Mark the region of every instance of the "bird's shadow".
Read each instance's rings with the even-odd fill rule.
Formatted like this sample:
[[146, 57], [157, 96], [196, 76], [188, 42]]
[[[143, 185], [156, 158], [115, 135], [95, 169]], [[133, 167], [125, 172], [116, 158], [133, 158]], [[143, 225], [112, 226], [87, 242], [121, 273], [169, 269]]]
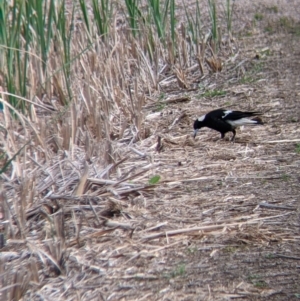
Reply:
[[[254, 143], [251, 139], [243, 138], [235, 138], [235, 140], [234, 141], [230, 140], [233, 138], [230, 136], [225, 136], [224, 138], [216, 137], [209, 137], [205, 139], [199, 139], [198, 142], [204, 143], [205, 142], [210, 142], [220, 144], [240, 144], [242, 145], [243, 144], [245, 145], [250, 143]], [[197, 139], [196, 138], [196, 142], [197, 144]]]
[[211, 141], [216, 143], [235, 144], [246, 144], [251, 143], [251, 140], [247, 139], [235, 138], [233, 142], [231, 139], [231, 137], [226, 137], [224, 138], [217, 138], [209, 139], [206, 141]]

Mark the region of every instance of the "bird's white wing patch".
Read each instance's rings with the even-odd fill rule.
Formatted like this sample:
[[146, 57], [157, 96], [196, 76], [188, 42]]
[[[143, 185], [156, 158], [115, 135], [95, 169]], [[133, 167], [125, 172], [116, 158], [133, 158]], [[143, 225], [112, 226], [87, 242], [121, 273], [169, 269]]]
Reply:
[[205, 118], [207, 116], [205, 115], [198, 117], [198, 121], [202, 122]]
[[257, 124], [257, 121], [256, 120], [252, 120], [247, 118], [240, 118], [242, 119], [234, 120], [227, 120], [225, 121], [231, 125], [231, 126], [236, 127], [244, 125], [250, 125]]
[[225, 115], [221, 117], [224, 118], [229, 114], [233, 112], [231, 110], [227, 110], [223, 112], [224, 114]]

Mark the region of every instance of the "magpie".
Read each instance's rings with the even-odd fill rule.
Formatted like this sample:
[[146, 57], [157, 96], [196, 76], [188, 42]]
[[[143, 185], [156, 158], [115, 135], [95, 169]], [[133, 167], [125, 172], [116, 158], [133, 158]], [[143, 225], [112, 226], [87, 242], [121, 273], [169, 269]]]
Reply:
[[222, 109], [216, 109], [196, 119], [194, 123], [194, 139], [196, 135], [200, 128], [207, 127], [215, 130], [221, 132], [221, 139], [225, 138], [225, 133], [232, 131], [233, 135], [231, 141], [235, 141], [236, 132], [236, 128], [243, 125], [262, 125], [263, 123], [260, 117], [254, 117], [263, 114], [259, 112], [250, 112], [234, 111]]

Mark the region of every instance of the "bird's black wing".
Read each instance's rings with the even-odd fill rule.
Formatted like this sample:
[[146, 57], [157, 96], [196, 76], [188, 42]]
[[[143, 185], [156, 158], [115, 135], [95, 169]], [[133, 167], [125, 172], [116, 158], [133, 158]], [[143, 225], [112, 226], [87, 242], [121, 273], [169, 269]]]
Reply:
[[217, 109], [215, 110], [214, 110], [206, 114], [206, 119], [218, 119], [222, 120], [222, 118], [225, 114], [223, 113], [227, 111], [223, 109]]
[[225, 133], [232, 130], [232, 126], [219, 116], [214, 116], [216, 117], [210, 116], [209, 116], [206, 121], [207, 127], [211, 128], [222, 133]]

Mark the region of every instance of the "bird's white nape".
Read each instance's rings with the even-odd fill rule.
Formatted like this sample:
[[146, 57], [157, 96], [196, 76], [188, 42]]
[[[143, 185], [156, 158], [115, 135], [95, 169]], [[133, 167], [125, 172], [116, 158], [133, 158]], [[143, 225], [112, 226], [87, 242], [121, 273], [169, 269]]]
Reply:
[[204, 120], [206, 116], [207, 115], [205, 115], [198, 117], [198, 119], [197, 120], [201, 122], [204, 121]]

